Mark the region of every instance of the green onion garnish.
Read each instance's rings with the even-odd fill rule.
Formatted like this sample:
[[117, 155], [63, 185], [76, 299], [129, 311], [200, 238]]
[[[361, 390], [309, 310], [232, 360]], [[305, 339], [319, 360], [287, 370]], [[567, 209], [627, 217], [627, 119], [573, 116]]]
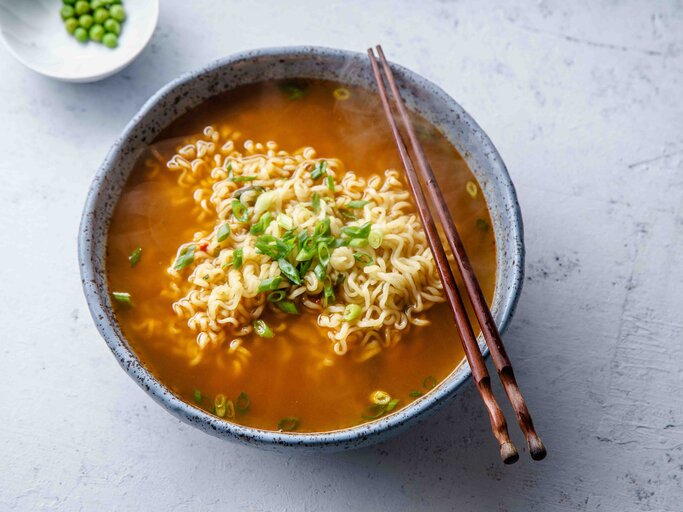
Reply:
[[267, 234], [259, 237], [255, 243], [255, 247], [260, 254], [264, 254], [275, 260], [286, 257], [290, 253], [293, 248], [293, 244], [290, 242], [286, 242], [271, 235]]
[[299, 265], [299, 275], [304, 277], [309, 270], [313, 262], [313, 259], [310, 259], [306, 261], [302, 261]]
[[141, 247], [136, 247], [132, 252], [128, 258], [130, 263], [130, 267], [135, 267], [141, 259], [142, 249]]
[[372, 228], [368, 236], [368, 242], [370, 246], [374, 249], [378, 249], [381, 245], [383, 241], [383, 235], [381, 231]]
[[214, 400], [214, 406], [216, 415], [220, 417], [225, 417], [227, 410], [227, 401], [226, 396], [222, 394], [217, 394]]
[[299, 285], [301, 284], [301, 279], [299, 274], [295, 266], [290, 263], [289, 261], [284, 258], [280, 258], [278, 261], [278, 265], [282, 273], [293, 283]]
[[247, 208], [240, 200], [234, 199], [231, 204], [232, 208], [232, 212], [235, 218], [240, 222], [246, 222], [248, 219], [248, 213]]
[[325, 279], [326, 275], [326, 268], [322, 265], [319, 262], [314, 268], [314, 273], [318, 280], [322, 282]]
[[332, 248], [344, 247], [349, 245], [350, 239], [346, 238], [337, 238], [333, 240], [332, 245], [331, 243]]
[[399, 402], [399, 399], [393, 399], [387, 404], [385, 408], [385, 412], [390, 412], [396, 407]]
[[489, 230], [489, 225], [487, 221], [483, 219], [479, 218], [476, 221], [476, 226], [480, 231], [485, 232]]
[[270, 302], [278, 302], [284, 299], [286, 295], [285, 291], [283, 290], [277, 290], [268, 294], [267, 299]]
[[335, 191], [335, 185], [333, 177], [330, 175], [328, 175], [325, 180], [328, 189], [333, 192]]
[[423, 394], [424, 393], [418, 390], [412, 390], [411, 392], [410, 390], [409, 396], [412, 397], [416, 398], [422, 396]]
[[271, 222], [272, 218], [270, 212], [265, 212], [261, 217], [258, 222], [250, 227], [250, 234], [255, 235], [259, 235], [263, 234]]
[[341, 229], [341, 233], [353, 239], [358, 238], [362, 239], [366, 239], [370, 233], [371, 227], [371, 223], [369, 221], [360, 226], [346, 226]]
[[258, 179], [257, 176], [230, 176], [229, 175], [228, 180], [236, 183], [243, 182], [249, 182]]
[[231, 233], [230, 225], [226, 222], [220, 227], [217, 233], [217, 240], [219, 243], [222, 242], [228, 238], [228, 237]]
[[278, 430], [283, 431], [295, 431], [299, 427], [300, 423], [299, 419], [295, 417], [286, 417], [279, 421], [277, 426]]
[[335, 303], [335, 295], [333, 287], [329, 278], [327, 276], [323, 282], [323, 306], [326, 307], [330, 304]]
[[329, 263], [331, 258], [329, 249], [326, 243], [320, 242], [317, 247], [317, 252], [319, 263], [326, 267]]
[[262, 186], [256, 185], [252, 185], [254, 186], [249, 186], [243, 187], [233, 192], [233, 197], [237, 199], [241, 198], [242, 194], [249, 191], [262, 192], [265, 190]]
[[234, 268], [238, 269], [242, 266], [243, 258], [243, 248], [239, 248], [234, 250], [232, 255], [233, 259], [232, 263]]
[[277, 222], [279, 226], [286, 230], [292, 230], [293, 228], [293, 222], [292, 218], [287, 215], [280, 213], [282, 214], [278, 214], [277, 218]]
[[374, 261], [372, 257], [367, 254], [364, 253], [354, 252], [353, 256], [354, 256], [355, 260], [362, 264], [363, 266], [367, 266], [372, 264]]
[[349, 202], [346, 206], [349, 208], [354, 209], [358, 209], [362, 208], [367, 204], [370, 202], [366, 200], [354, 200]]
[[361, 248], [365, 247], [370, 244], [366, 238], [353, 238], [348, 241], [348, 246], [350, 247], [357, 248]]
[[371, 420], [376, 419], [383, 415], [385, 412], [385, 405], [374, 404], [367, 407], [362, 415], [361, 415], [363, 419]]
[[330, 224], [331, 222], [329, 217], [325, 217], [322, 221], [319, 221], [316, 225], [314, 232], [314, 237], [320, 237], [328, 235], [330, 231]]
[[352, 321], [356, 319], [360, 316], [362, 309], [360, 305], [354, 304], [348, 304], [344, 310], [343, 319], [345, 321]]
[[281, 85], [280, 84], [280, 89], [287, 95], [290, 100], [298, 100], [302, 98], [306, 95], [305, 91], [299, 86], [293, 83], [286, 83]]
[[315, 213], [319, 213], [320, 212], [321, 204], [321, 200], [319, 194], [315, 191], [312, 195], [312, 206]]
[[356, 215], [344, 208], [339, 208], [339, 213], [345, 218], [349, 220], [358, 220], [358, 218]]
[[112, 295], [114, 299], [118, 302], [123, 303], [128, 305], [132, 305], [132, 301], [130, 293], [126, 292], [113, 292]]
[[437, 382], [436, 378], [432, 376], [427, 376], [423, 381], [423, 387], [428, 390], [432, 389], [436, 386]]
[[296, 257], [296, 261], [307, 261], [312, 259], [315, 255], [316, 250], [315, 243], [314, 239], [306, 239]]
[[250, 398], [246, 392], [242, 391], [238, 396], [235, 402], [235, 408], [241, 413], [246, 413], [249, 408], [250, 404]]
[[200, 390], [198, 389], [194, 389], [193, 396], [195, 402], [197, 403], [201, 403], [202, 399], [202, 394]]
[[274, 303], [281, 310], [286, 313], [291, 314], [299, 314], [298, 308], [294, 302], [287, 300], [281, 300]]
[[258, 288], [258, 294], [266, 291], [273, 291], [277, 289], [282, 281], [282, 277], [278, 275], [273, 277], [262, 280]]
[[311, 177], [314, 181], [322, 177], [327, 171], [327, 162], [324, 160], [318, 162], [315, 167], [311, 172]]
[[174, 264], [173, 268], [176, 270], [181, 270], [189, 265], [194, 261], [194, 257], [196, 246], [195, 244], [190, 244], [192, 245], [185, 246], [180, 252]]
[[259, 319], [259, 320], [254, 321], [253, 326], [255, 333], [259, 336], [263, 338], [272, 338], [274, 335], [273, 331], [270, 328], [265, 321]]

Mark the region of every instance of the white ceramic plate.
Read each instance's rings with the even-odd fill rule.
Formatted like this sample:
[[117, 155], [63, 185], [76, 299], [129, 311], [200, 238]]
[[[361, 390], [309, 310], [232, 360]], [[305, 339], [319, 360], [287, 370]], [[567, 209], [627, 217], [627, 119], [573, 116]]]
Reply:
[[60, 15], [62, 0], [0, 0], [0, 34], [10, 52], [23, 64], [39, 73], [60, 80], [74, 82], [90, 82], [103, 79], [121, 70], [138, 56], [149, 42], [157, 23], [159, 11], [159, 0], [124, 0], [123, 3], [128, 19], [123, 23], [118, 48], [110, 49], [101, 44], [93, 42], [80, 43], [71, 35], [67, 33]]

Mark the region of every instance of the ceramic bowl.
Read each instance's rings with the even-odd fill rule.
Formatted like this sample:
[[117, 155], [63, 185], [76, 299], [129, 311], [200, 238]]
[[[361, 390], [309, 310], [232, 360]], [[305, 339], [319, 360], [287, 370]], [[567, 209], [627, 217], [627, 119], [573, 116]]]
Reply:
[[101, 44], [92, 42], [80, 43], [65, 30], [64, 24], [60, 16], [61, 0], [0, 0], [0, 35], [11, 54], [26, 66], [39, 73], [59, 80], [71, 82], [91, 82], [103, 79], [121, 70], [135, 59], [148, 44], [156, 26], [159, 12], [159, 0], [126, 0], [124, 4], [128, 18], [123, 22], [118, 48], [110, 49]]
[[[355, 448], [379, 441], [423, 420], [454, 397], [460, 387], [471, 375], [469, 366], [465, 363], [456, 368], [447, 379], [431, 392], [395, 413], [363, 425], [325, 433], [283, 433], [256, 429], [226, 422], [181, 400], [143, 366], [121, 332], [113, 312], [105, 272], [106, 239], [111, 215], [122, 189], [138, 155], [172, 121], [209, 98], [237, 86], [270, 79], [297, 78], [331, 79], [375, 89], [367, 55], [342, 50], [314, 47], [285, 47], [256, 50], [230, 56], [174, 80], [150, 98], [130, 122], [113, 146], [94, 179], [85, 206], [79, 234], [79, 253], [82, 282], [89, 307], [99, 331], [125, 371], [159, 404], [179, 419], [215, 436], [278, 450], [331, 451]], [[522, 221], [514, 189], [502, 160], [488, 137], [468, 114], [440, 88], [408, 69], [393, 65], [397, 80], [409, 107], [419, 113], [440, 129], [466, 160], [478, 180], [490, 209], [497, 245], [497, 274], [492, 313], [502, 332], [511, 318], [522, 287], [524, 255]], [[485, 353], [485, 345], [480, 336], [480, 346]]]

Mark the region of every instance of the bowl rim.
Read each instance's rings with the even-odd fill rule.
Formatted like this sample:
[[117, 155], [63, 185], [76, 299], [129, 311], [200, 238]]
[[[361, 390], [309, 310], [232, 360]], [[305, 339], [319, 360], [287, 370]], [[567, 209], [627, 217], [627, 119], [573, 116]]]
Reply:
[[[273, 431], [240, 425], [216, 417], [180, 399], [144, 365], [134, 352], [126, 346], [126, 340], [117, 335], [106, 309], [107, 289], [97, 289], [96, 273], [105, 271], [106, 261], [100, 263], [100, 268], [96, 268], [95, 237], [89, 228], [101, 194], [107, 186], [106, 176], [115, 163], [118, 151], [138, 125], [157, 103], [175, 90], [219, 69], [246, 60], [257, 58], [287, 59], [304, 56], [328, 58], [341, 57], [352, 58], [364, 55], [359, 52], [320, 46], [276, 46], [238, 52], [213, 61], [204, 66], [185, 73], [163, 86], [146, 101], [122, 131], [98, 169], [88, 192], [79, 228], [78, 251], [81, 280], [89, 309], [98, 330], [123, 369], [160, 405], [179, 419], [217, 437], [236, 440], [264, 448], [278, 449], [300, 446], [316, 449], [333, 450], [353, 448], [371, 444], [390, 431], [397, 433], [420, 418], [425, 418], [428, 412], [434, 412], [456, 395], [456, 391], [471, 377], [471, 371], [466, 360], [455, 367], [450, 374], [431, 391], [403, 408], [379, 419], [346, 428], [324, 432], [292, 433]], [[460, 115], [471, 127], [471, 131], [487, 151], [487, 158], [496, 168], [505, 198], [509, 204], [508, 215], [512, 239], [508, 246], [512, 248], [512, 253], [505, 256], [513, 260], [511, 276], [501, 300], [498, 326], [502, 334], [506, 328], [516, 308], [523, 284], [525, 255], [522, 216], [514, 187], [502, 158], [487, 135], [468, 113], [440, 87], [417, 73], [392, 62], [392, 67], [423, 89], [428, 85], [430, 94], [436, 95], [438, 100], [452, 107], [452, 115]], [[485, 358], [489, 353], [480, 334], [478, 340]], [[454, 372], [464, 365], [464, 371], [456, 378], [452, 378]], [[105, 221], [107, 228], [100, 236], [107, 236], [109, 217]]]
[[29, 69], [43, 76], [68, 83], [88, 83], [100, 81], [113, 75], [124, 69], [134, 61], [144, 50], [149, 44], [156, 30], [160, 12], [160, 0], [145, 0], [153, 3], [152, 7], [154, 11], [154, 21], [150, 26], [150, 30], [141, 38], [138, 46], [122, 61], [105, 71], [94, 73], [90, 72], [82, 75], [67, 75], [62, 73], [50, 71], [43, 66], [38, 65], [26, 58], [16, 51], [12, 44], [8, 41], [4, 31], [0, 25], [0, 39], [7, 50], [15, 59]]

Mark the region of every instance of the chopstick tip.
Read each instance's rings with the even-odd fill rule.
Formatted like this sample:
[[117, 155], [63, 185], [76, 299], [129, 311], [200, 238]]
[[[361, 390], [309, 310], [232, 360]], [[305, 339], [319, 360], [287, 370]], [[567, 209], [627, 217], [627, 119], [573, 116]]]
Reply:
[[528, 443], [530, 454], [533, 460], [538, 461], [542, 460], [546, 457], [547, 453], [546, 449], [540, 438], [536, 435], [537, 436], [529, 436]]
[[509, 465], [513, 464], [519, 460], [519, 455], [516, 448], [510, 441], [500, 444], [500, 456], [504, 463]]

